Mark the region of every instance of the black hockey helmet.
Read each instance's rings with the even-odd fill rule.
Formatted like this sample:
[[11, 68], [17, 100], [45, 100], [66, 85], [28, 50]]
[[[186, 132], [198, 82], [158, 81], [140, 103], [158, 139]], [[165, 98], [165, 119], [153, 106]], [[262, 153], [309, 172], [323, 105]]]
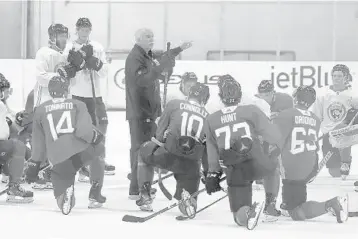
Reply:
[[299, 86], [293, 93], [293, 97], [296, 105], [297, 104], [302, 105], [308, 108], [315, 102], [316, 98], [316, 93], [315, 89], [311, 86]]
[[337, 71], [341, 71], [345, 77], [348, 77], [350, 75], [350, 71], [348, 67], [346, 65], [342, 64], [339, 64], [335, 65], [332, 69], [331, 74], [332, 76], [334, 72]]
[[205, 105], [206, 105], [210, 97], [209, 87], [202, 83], [198, 82], [190, 88], [188, 96], [188, 99], [192, 98], [197, 100], [200, 104]]
[[259, 85], [258, 88], [258, 92], [259, 94], [264, 93], [269, 93], [274, 91], [274, 86], [271, 80], [262, 80]]
[[231, 75], [227, 74], [227, 75], [220, 76], [218, 82], [219, 92], [219, 96], [223, 102], [224, 103], [228, 105], [234, 105], [239, 103], [242, 97], [242, 93], [241, 86]]
[[66, 33], [68, 38], [68, 28], [62, 24], [53, 24], [48, 28], [48, 32], [49, 38], [52, 42], [55, 42], [58, 34]]
[[[186, 83], [195, 83], [199, 80], [198, 79], [195, 73], [193, 72], [186, 72], [181, 76], [181, 80], [179, 88], [180, 90], [183, 94], [188, 94], [184, 92], [184, 86]], [[189, 84], [191, 85], [193, 84]]]
[[79, 18], [76, 23], [76, 28], [88, 28], [92, 29], [92, 24], [89, 19], [90, 18], [81, 17], [83, 18]]
[[69, 82], [64, 78], [60, 76], [55, 76], [49, 81], [48, 86], [48, 90], [50, 95], [54, 98], [60, 98], [64, 97], [67, 93], [68, 92]]
[[197, 82], [198, 80], [198, 78], [194, 72], [185, 72], [181, 77], [181, 81], [185, 83], [186, 82], [190, 81]]

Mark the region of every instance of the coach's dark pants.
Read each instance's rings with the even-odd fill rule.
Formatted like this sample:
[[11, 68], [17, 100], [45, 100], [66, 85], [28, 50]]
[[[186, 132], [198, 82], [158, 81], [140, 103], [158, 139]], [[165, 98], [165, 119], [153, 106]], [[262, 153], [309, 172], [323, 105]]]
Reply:
[[128, 119], [130, 132], [131, 142], [130, 157], [131, 175], [131, 179], [129, 191], [129, 195], [135, 195], [139, 194], [138, 181], [137, 177], [138, 157], [137, 157], [140, 146], [145, 142], [151, 140], [155, 133], [157, 126], [154, 120], [130, 119], [129, 121]]

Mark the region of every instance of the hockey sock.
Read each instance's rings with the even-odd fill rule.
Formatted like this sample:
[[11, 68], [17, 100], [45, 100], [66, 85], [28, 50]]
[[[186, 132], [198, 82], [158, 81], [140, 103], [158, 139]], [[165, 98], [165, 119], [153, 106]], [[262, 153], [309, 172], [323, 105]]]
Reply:
[[10, 182], [12, 182], [19, 183], [23, 174], [25, 160], [23, 157], [19, 156], [14, 156], [9, 160], [8, 165], [10, 178]]
[[270, 197], [277, 198], [279, 192], [280, 182], [279, 170], [274, 170], [271, 174], [265, 177], [264, 178], [264, 187], [266, 195], [268, 194], [272, 194], [271, 195]]
[[326, 204], [326, 202], [308, 201], [307, 201], [297, 208], [295, 209], [297, 217], [296, 220], [302, 220], [315, 218], [319, 216], [323, 215], [327, 213]]
[[21, 178], [23, 174], [25, 161], [25, 153], [26, 147], [23, 143], [19, 141], [15, 141], [13, 154], [9, 161], [7, 162], [9, 171], [10, 179], [11, 182], [15, 182], [17, 183], [21, 181]]
[[[98, 128], [105, 136], [107, 132], [108, 122], [104, 123], [105, 122], [99, 122]], [[106, 139], [105, 137], [103, 140], [104, 145], [105, 145]], [[106, 149], [104, 152], [104, 157], [106, 157]]]
[[138, 168], [137, 172], [138, 184], [140, 190], [146, 182], [152, 182], [154, 175], [154, 167], [153, 167], [149, 165], [144, 162], [143, 161], [139, 155], [138, 158]]
[[103, 185], [104, 176], [105, 162], [104, 160], [100, 160], [95, 159], [97, 160], [92, 160], [89, 165], [90, 173], [90, 180], [92, 181], [96, 181], [101, 185]]

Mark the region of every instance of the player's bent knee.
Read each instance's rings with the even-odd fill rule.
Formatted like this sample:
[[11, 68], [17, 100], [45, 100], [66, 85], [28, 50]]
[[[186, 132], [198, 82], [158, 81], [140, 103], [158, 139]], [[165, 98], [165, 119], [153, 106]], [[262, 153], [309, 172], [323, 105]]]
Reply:
[[146, 142], [140, 146], [139, 153], [139, 158], [141, 158], [142, 162], [147, 163], [148, 159], [152, 156], [155, 151], [159, 146], [153, 142], [149, 141]]
[[302, 206], [299, 206], [294, 209], [289, 211], [289, 214], [291, 218], [295, 221], [302, 221], [306, 220], [306, 217], [304, 212], [301, 207]]
[[250, 207], [248, 206], [242, 206], [238, 211], [234, 212], [233, 213], [235, 223], [240, 226], [247, 226], [247, 222], [248, 218], [247, 213], [250, 209]]

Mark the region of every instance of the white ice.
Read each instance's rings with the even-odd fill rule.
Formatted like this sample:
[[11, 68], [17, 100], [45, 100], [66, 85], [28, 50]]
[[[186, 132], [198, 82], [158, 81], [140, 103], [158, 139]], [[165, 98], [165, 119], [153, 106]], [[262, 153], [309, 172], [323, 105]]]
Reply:
[[[116, 166], [116, 176], [106, 176], [103, 194], [108, 197], [104, 208], [91, 210], [87, 209], [87, 203], [89, 184], [76, 183], [76, 206], [69, 216], [62, 215], [57, 208], [51, 191], [35, 191], [35, 200], [33, 204], [21, 205], [10, 205], [5, 202], [6, 195], [0, 197], [0, 238], [47, 239], [94, 239], [101, 238], [106, 239], [119, 238], [199, 238], [261, 238], [308, 238], [320, 237], [329, 238], [348, 238], [358, 235], [358, 218], [350, 218], [346, 224], [337, 224], [334, 217], [327, 215], [322, 216], [316, 219], [303, 222], [293, 222], [289, 219], [283, 218], [274, 223], [261, 223], [253, 232], [236, 226], [229, 210], [228, 199], [224, 200], [197, 215], [195, 219], [188, 221], [176, 221], [174, 217], [180, 215], [179, 210], [175, 208], [153, 219], [142, 224], [135, 224], [123, 222], [122, 217], [126, 214], [145, 216], [149, 213], [140, 212], [134, 202], [128, 200], [128, 181], [126, 176], [129, 171], [129, 149], [130, 145], [128, 127], [124, 112], [110, 112], [109, 117], [109, 126], [107, 140], [107, 160]], [[344, 182], [338, 179], [332, 179], [324, 169], [314, 183], [309, 186], [308, 199], [321, 201], [345, 193], [349, 193], [351, 209], [356, 207], [355, 201], [358, 205], [358, 194], [353, 191], [353, 182], [358, 179], [358, 163], [354, 157], [358, 155], [358, 147], [353, 149], [353, 159], [351, 176]], [[156, 211], [175, 202], [168, 201], [159, 190], [153, 206]], [[199, 196], [199, 208], [222, 196], [222, 192], [208, 196], [205, 192]], [[174, 193], [175, 185], [173, 179], [168, 179], [163, 182], [172, 194]], [[254, 192], [254, 198], [261, 201], [264, 195], [262, 190]], [[4, 188], [5, 184], [1, 184], [0, 191]]]

